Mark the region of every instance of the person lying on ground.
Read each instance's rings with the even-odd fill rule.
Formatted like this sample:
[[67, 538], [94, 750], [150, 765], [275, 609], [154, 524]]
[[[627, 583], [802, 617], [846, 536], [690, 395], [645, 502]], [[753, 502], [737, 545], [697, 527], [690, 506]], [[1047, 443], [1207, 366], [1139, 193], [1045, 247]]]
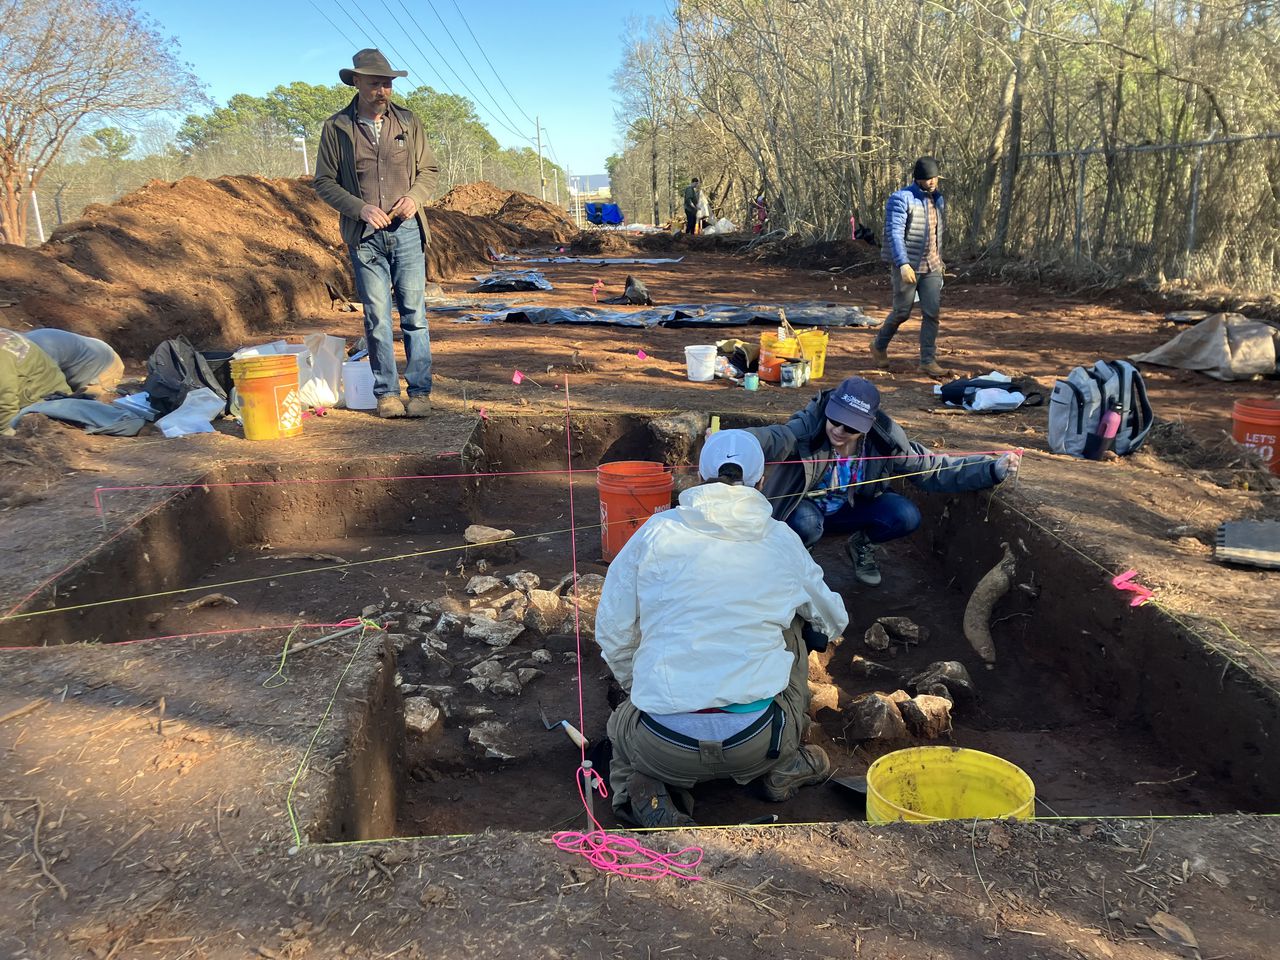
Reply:
[[11, 436], [15, 433], [11, 423], [22, 408], [50, 397], [70, 395], [72, 391], [66, 379], [55, 362], [41, 349], [21, 334], [5, 328], [0, 328], [0, 435]]
[[1014, 475], [1022, 457], [1019, 451], [958, 457], [931, 453], [926, 447], [909, 439], [902, 427], [881, 409], [879, 389], [862, 377], [849, 377], [833, 390], [822, 391], [784, 424], [748, 429], [760, 442], [768, 462], [777, 463], [763, 489], [776, 517], [792, 528], [808, 548], [814, 546], [825, 533], [849, 534], [847, 546], [857, 580], [872, 587], [882, 582], [874, 545], [907, 536], [921, 525], [921, 512], [909, 498], [888, 490], [889, 481], [900, 476], [924, 491], [950, 493], [989, 489]]
[[759, 491], [765, 460], [759, 443], [744, 431], [732, 430], [715, 433], [705, 444], [698, 467], [704, 483], [681, 492], [677, 508], [654, 515], [630, 538], [609, 567], [597, 613], [596, 638], [612, 674], [629, 696], [611, 714], [607, 727], [613, 750], [609, 776], [615, 813], [647, 827], [691, 826], [695, 821], [675, 807], [669, 789], [687, 790], [700, 782], [727, 778], [743, 784], [762, 776], [765, 797], [780, 802], [792, 798], [799, 787], [826, 780], [832, 765], [822, 748], [801, 743], [810, 720], [805, 629], [821, 633], [814, 645], [843, 631], [849, 620], [842, 600], [824, 584], [821, 572], [792, 530], [772, 518], [770, 506]]
[[42, 328], [26, 332], [25, 337], [34, 343], [56, 363], [72, 390], [91, 399], [109, 401], [114, 398], [117, 386], [124, 373], [123, 361], [112, 347], [102, 340], [54, 328]]

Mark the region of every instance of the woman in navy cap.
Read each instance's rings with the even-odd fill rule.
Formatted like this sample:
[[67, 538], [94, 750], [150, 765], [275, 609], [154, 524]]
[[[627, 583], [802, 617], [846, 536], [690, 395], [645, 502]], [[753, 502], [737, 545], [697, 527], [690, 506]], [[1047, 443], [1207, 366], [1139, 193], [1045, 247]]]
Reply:
[[889, 490], [889, 480], [906, 475], [921, 490], [949, 493], [988, 489], [1015, 473], [1021, 454], [954, 456], [935, 454], [907, 437], [905, 430], [881, 409], [879, 389], [862, 377], [849, 377], [833, 390], [822, 391], [784, 424], [749, 429], [760, 442], [767, 461], [777, 463], [762, 490], [773, 506], [774, 517], [787, 523], [810, 548], [826, 533], [849, 534], [847, 547], [858, 581], [873, 587], [882, 581], [873, 545], [904, 537], [920, 527], [921, 513], [910, 499]]

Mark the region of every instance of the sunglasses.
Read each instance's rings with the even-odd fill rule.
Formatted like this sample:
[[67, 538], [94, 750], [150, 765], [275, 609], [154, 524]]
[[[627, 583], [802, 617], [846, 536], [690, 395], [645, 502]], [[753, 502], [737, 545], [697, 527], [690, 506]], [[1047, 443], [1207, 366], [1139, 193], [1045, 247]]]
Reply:
[[858, 433], [858, 430], [838, 421], [828, 417], [827, 420], [828, 427], [837, 428], [849, 433]]

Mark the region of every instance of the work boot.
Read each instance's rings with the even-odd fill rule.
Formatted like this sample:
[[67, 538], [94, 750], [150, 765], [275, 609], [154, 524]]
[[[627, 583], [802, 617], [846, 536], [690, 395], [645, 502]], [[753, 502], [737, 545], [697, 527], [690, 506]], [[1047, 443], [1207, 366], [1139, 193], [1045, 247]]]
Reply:
[[415, 395], [409, 397], [408, 401], [405, 408], [405, 415], [412, 418], [422, 417], [426, 417], [431, 414], [432, 406], [429, 395]]
[[824, 749], [814, 745], [801, 745], [794, 757], [784, 766], [776, 766], [765, 775], [763, 782], [765, 797], [773, 802], [784, 802], [794, 797], [800, 787], [824, 782], [829, 776], [833, 767]]
[[881, 369], [889, 369], [889, 358], [886, 349], [879, 348], [873, 340], [870, 346], [870, 352], [874, 365]]
[[935, 361], [931, 360], [926, 362], [922, 361], [919, 366], [919, 369], [933, 377], [940, 378], [948, 376], [949, 372]]
[[667, 790], [666, 785], [659, 780], [637, 772], [630, 777], [627, 784], [632, 816], [640, 826], [648, 828], [684, 828], [697, 826], [696, 822], [678, 809]]
[[406, 415], [406, 410], [403, 400], [397, 395], [385, 395], [377, 398], [377, 415], [382, 418], [398, 418]]
[[862, 583], [871, 586], [878, 586], [881, 582], [881, 573], [875, 555], [875, 548], [864, 531], [857, 531], [849, 537], [846, 547], [853, 565], [856, 579]]

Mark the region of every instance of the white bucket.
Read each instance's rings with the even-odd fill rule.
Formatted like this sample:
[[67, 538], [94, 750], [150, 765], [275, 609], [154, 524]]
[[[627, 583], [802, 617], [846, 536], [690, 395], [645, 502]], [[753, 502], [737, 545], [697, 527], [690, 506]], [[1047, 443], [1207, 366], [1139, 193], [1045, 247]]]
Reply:
[[688, 380], [695, 382], [707, 382], [714, 380], [715, 362], [717, 351], [716, 345], [692, 345], [685, 347], [687, 374]]
[[342, 364], [342, 375], [346, 408], [354, 410], [370, 410], [376, 408], [377, 403], [373, 388], [374, 382], [371, 366], [368, 360], [347, 361]]

